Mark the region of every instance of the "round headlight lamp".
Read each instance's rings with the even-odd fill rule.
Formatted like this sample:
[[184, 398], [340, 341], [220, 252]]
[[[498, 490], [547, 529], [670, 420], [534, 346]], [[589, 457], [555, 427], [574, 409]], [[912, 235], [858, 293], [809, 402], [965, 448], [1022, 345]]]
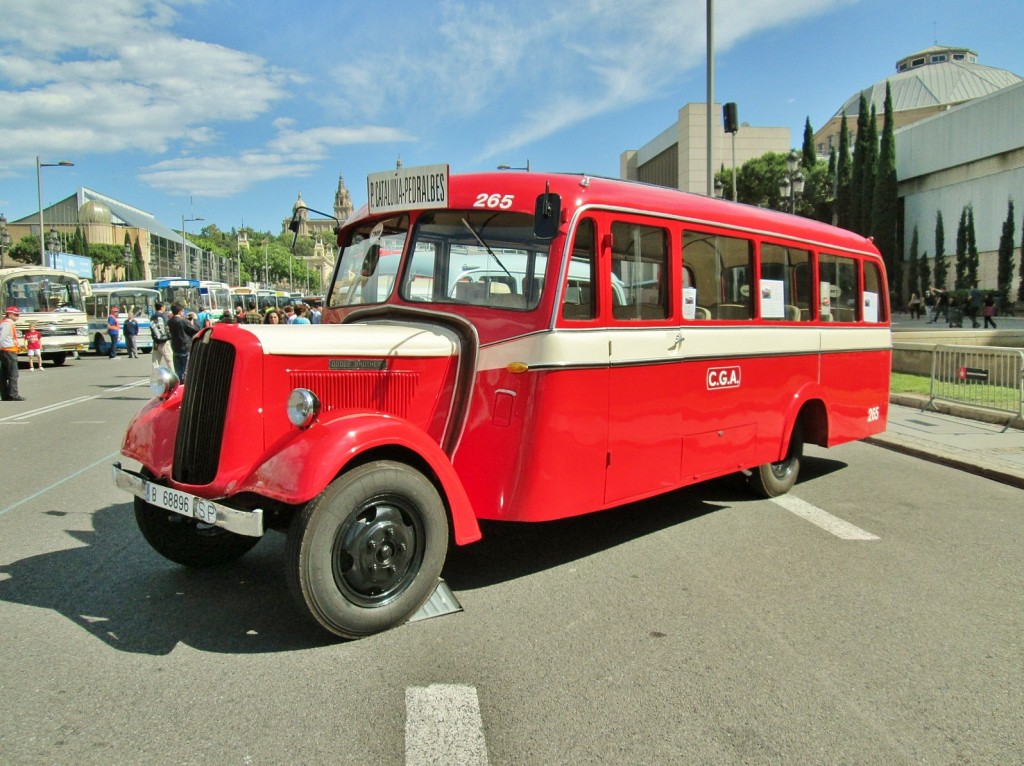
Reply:
[[150, 390], [153, 395], [165, 400], [172, 394], [179, 384], [179, 380], [176, 374], [172, 370], [162, 367], [157, 367], [152, 371], [150, 379]]
[[287, 404], [287, 415], [290, 422], [298, 428], [305, 428], [312, 424], [320, 410], [320, 401], [312, 391], [304, 388], [297, 388], [290, 393]]

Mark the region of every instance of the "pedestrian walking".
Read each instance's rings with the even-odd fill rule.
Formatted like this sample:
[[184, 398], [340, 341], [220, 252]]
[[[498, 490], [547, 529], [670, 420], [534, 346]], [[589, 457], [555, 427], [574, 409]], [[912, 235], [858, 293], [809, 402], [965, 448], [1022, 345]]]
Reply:
[[911, 319], [919, 319], [921, 315], [922, 300], [916, 291], [913, 291], [908, 304]]
[[0, 323], [0, 400], [7, 401], [25, 401], [25, 397], [21, 396], [18, 389], [18, 353], [20, 344], [15, 323], [21, 311], [15, 306], [6, 307], [4, 319]]
[[965, 313], [971, 319], [973, 328], [978, 329], [980, 325], [977, 320], [978, 313], [982, 307], [983, 298], [982, 293], [978, 288], [977, 283], [975, 283], [969, 292], [969, 296]]
[[121, 327], [119, 317], [119, 307], [113, 304], [110, 308], [107, 320], [107, 328], [110, 341], [110, 347], [109, 358], [114, 360], [117, 356], [117, 349]]
[[198, 333], [199, 329], [183, 315], [183, 307], [175, 302], [171, 307], [172, 315], [167, 325], [170, 336], [171, 347], [173, 358], [174, 370], [181, 383], [185, 382], [192, 337]]
[[29, 330], [24, 333], [24, 337], [26, 345], [30, 371], [35, 370], [37, 365], [39, 371], [42, 371], [41, 342], [42, 335], [36, 328], [35, 323], [31, 322], [29, 326]]
[[153, 342], [152, 363], [154, 368], [161, 367], [168, 369], [173, 369], [169, 332], [167, 326], [168, 318], [164, 310], [164, 302], [155, 302], [155, 313], [150, 317], [150, 329]]
[[996, 323], [994, 322], [995, 308], [995, 299], [990, 295], [985, 298], [982, 309], [982, 312], [984, 320], [984, 329], [988, 329], [991, 325], [991, 329], [997, 329]]
[[129, 358], [138, 358], [136, 339], [139, 331], [139, 326], [135, 317], [136, 311], [130, 310], [123, 326], [123, 332], [125, 340], [127, 352]]
[[249, 300], [247, 304], [247, 310], [244, 316], [244, 322], [247, 324], [263, 324], [263, 318], [257, 309], [257, 305], [255, 300]]

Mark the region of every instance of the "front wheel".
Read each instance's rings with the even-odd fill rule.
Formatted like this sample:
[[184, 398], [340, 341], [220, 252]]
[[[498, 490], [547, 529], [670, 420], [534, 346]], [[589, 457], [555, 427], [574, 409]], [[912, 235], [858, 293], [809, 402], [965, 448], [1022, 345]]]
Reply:
[[761, 465], [754, 469], [752, 473], [748, 478], [748, 483], [755, 493], [764, 498], [771, 498], [788, 493], [795, 484], [798, 477], [802, 455], [803, 445], [802, 432], [798, 424], [792, 432], [788, 451], [785, 457], [780, 461]]
[[405, 464], [392, 461], [378, 461], [355, 468], [333, 482], [301, 512], [295, 515], [288, 532], [286, 551], [286, 577], [297, 604], [325, 629], [344, 638], [359, 638], [404, 624], [424, 603], [436, 587], [447, 552], [449, 535], [446, 509], [436, 488], [424, 475]]
[[241, 557], [259, 542], [261, 538], [241, 535], [213, 526], [203, 524], [195, 520], [150, 504], [136, 496], [134, 503], [136, 522], [143, 536], [153, 549], [166, 558], [176, 563], [195, 568], [206, 568], [229, 563]]

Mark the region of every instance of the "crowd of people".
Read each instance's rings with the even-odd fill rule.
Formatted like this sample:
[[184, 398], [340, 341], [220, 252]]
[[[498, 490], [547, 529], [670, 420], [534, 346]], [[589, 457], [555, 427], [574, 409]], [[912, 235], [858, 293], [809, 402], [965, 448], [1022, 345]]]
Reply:
[[962, 327], [964, 316], [971, 321], [973, 330], [983, 326], [977, 321], [980, 313], [984, 322], [984, 329], [998, 329], [994, 319], [996, 312], [995, 298], [990, 294], [986, 295], [976, 285], [958, 300], [944, 288], [929, 287], [922, 297], [914, 290], [908, 302], [908, 308], [912, 319], [919, 319], [928, 315], [927, 323], [938, 323], [939, 318], [950, 327]]

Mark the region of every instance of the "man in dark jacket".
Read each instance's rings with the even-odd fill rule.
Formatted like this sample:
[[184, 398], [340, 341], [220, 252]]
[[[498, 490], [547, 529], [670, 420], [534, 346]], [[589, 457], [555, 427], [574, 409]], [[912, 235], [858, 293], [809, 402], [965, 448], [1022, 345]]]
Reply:
[[199, 332], [198, 328], [187, 320], [183, 315], [183, 307], [175, 302], [172, 306], [172, 315], [167, 324], [170, 337], [174, 369], [180, 381], [184, 384], [186, 375], [190, 348], [192, 337]]

